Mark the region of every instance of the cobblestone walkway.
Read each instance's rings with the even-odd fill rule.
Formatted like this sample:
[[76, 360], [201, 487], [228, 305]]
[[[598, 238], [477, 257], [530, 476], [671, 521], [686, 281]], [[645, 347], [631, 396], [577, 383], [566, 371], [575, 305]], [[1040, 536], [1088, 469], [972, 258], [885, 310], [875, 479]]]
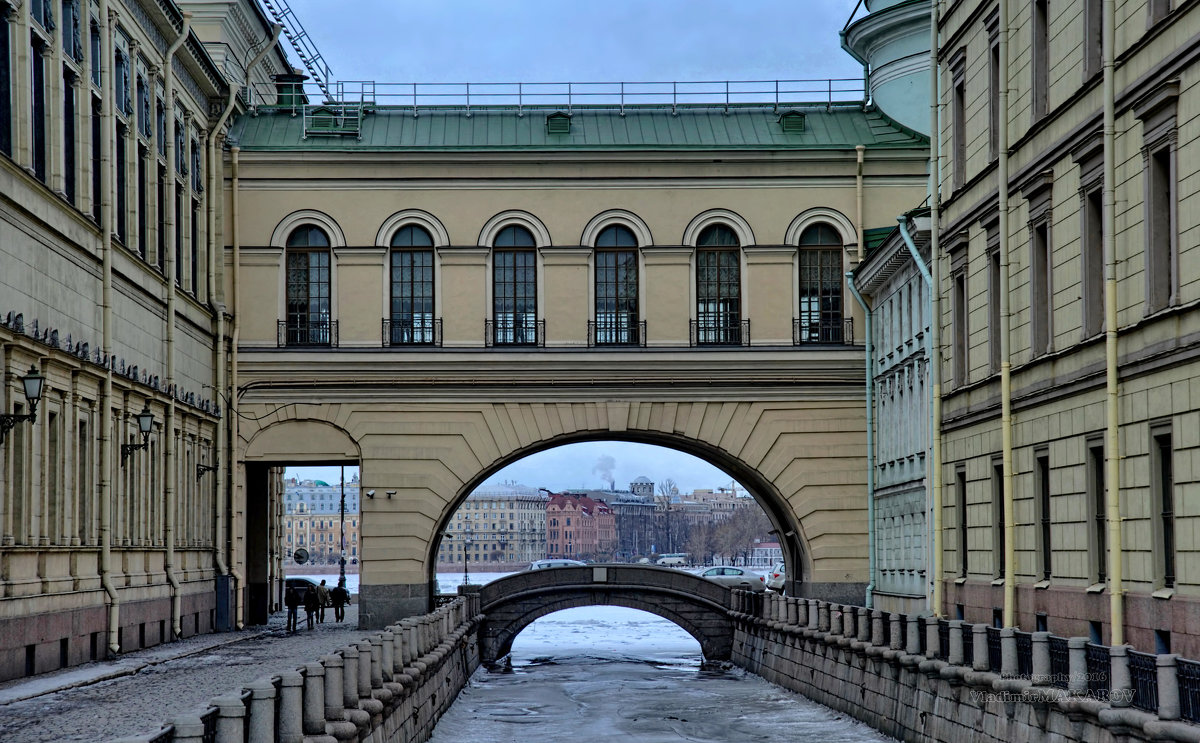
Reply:
[[66, 741], [105, 741], [157, 730], [178, 715], [205, 708], [210, 698], [237, 691], [253, 680], [296, 667], [372, 633], [357, 629], [358, 608], [356, 603], [348, 608], [344, 624], [332, 623], [332, 610], [327, 610], [327, 622], [289, 636], [283, 611], [272, 615], [269, 624], [237, 632], [203, 635], [125, 655], [116, 661], [92, 663], [41, 676], [0, 684], [0, 741], [7, 743], [34, 743]]

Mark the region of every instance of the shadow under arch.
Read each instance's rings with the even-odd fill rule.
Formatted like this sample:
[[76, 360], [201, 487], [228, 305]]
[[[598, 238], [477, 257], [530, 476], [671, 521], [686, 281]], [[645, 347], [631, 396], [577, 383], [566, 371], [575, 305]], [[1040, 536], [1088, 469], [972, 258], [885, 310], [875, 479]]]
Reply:
[[803, 528], [786, 500], [771, 481], [747, 463], [721, 448], [701, 440], [660, 431], [630, 429], [615, 431], [607, 429], [569, 433], [546, 439], [514, 451], [490, 464], [465, 483], [456, 496], [447, 506], [438, 521], [434, 539], [429, 542], [426, 558], [427, 577], [436, 594], [437, 557], [442, 537], [447, 531], [455, 513], [469, 495], [494, 474], [508, 465], [535, 454], [569, 444], [599, 441], [614, 441], [647, 444], [675, 450], [697, 457], [722, 470], [743, 486], [763, 510], [779, 540], [787, 568], [786, 593], [799, 596], [799, 585], [811, 575], [811, 558]]

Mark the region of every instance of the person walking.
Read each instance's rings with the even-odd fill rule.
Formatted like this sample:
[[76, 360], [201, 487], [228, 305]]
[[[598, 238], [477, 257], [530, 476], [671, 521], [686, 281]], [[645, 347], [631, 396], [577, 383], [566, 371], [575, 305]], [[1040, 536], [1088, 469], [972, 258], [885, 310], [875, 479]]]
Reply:
[[314, 628], [314, 620], [319, 604], [317, 593], [314, 587], [310, 585], [306, 591], [304, 598], [304, 607], [306, 612], [307, 626], [310, 631]]
[[344, 583], [339, 581], [339, 584], [330, 591], [330, 599], [334, 610], [335, 620], [339, 623], [345, 620], [345, 607], [349, 602], [349, 594], [344, 585]]
[[301, 603], [301, 598], [296, 588], [288, 586], [285, 592], [285, 598], [284, 602], [287, 610], [287, 631], [290, 633], [295, 633], [297, 629], [298, 617], [298, 610]]
[[325, 608], [331, 605], [329, 590], [326, 586], [326, 581], [322, 579], [316, 589], [318, 600], [318, 606], [317, 623], [324, 623], [325, 619]]

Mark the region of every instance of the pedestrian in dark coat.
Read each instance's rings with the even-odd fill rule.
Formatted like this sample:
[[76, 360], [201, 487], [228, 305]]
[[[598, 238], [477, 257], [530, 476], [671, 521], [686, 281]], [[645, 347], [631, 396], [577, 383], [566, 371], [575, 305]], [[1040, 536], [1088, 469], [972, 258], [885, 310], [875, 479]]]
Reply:
[[287, 609], [287, 631], [292, 633], [296, 632], [298, 619], [298, 609], [302, 602], [301, 598], [297, 589], [290, 586], [286, 589], [284, 602]]
[[349, 593], [342, 583], [338, 585], [333, 588], [330, 593], [330, 597], [334, 611], [336, 621], [340, 623], [345, 619], [345, 606], [350, 602]]
[[319, 607], [319, 602], [318, 595], [314, 587], [309, 586], [304, 597], [304, 607], [306, 612], [307, 626], [310, 631], [314, 628], [314, 621], [316, 613]]

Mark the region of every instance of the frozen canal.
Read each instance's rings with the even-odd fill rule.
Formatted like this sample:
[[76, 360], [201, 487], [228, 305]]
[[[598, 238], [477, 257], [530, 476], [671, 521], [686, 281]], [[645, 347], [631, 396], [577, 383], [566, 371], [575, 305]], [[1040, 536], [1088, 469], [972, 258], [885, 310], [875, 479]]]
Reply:
[[738, 669], [716, 672], [700, 671], [700, 645], [675, 624], [644, 612], [620, 607], [599, 606], [567, 610], [543, 617], [526, 628], [514, 643], [512, 673], [491, 673], [481, 669], [435, 728], [431, 743], [498, 743], [577, 740], [652, 743], [683, 741], [722, 743], [752, 741], [818, 740], [822, 743], [869, 743], [893, 740], [852, 719]]

